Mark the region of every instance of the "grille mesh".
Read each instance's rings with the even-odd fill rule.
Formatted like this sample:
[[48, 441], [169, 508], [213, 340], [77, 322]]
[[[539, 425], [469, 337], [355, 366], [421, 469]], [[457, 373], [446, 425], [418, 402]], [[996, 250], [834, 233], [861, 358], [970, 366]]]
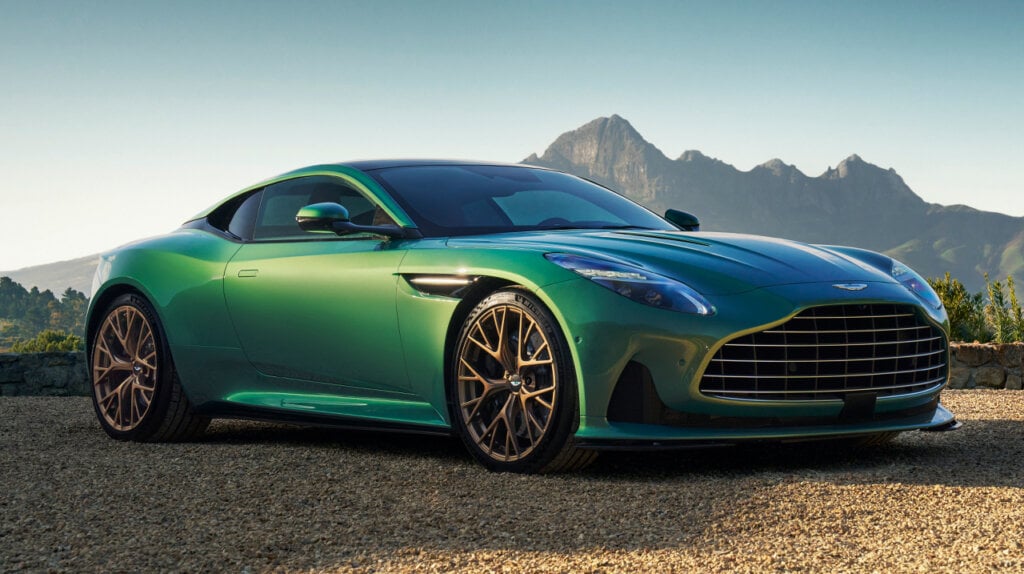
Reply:
[[751, 400], [824, 400], [841, 399], [852, 392], [875, 392], [879, 396], [894, 396], [913, 393], [937, 387], [945, 382], [947, 371], [947, 344], [942, 331], [919, 318], [913, 307], [889, 304], [817, 306], [804, 311], [782, 325], [732, 340], [719, 349], [707, 367], [700, 384], [701, 393], [713, 396]]

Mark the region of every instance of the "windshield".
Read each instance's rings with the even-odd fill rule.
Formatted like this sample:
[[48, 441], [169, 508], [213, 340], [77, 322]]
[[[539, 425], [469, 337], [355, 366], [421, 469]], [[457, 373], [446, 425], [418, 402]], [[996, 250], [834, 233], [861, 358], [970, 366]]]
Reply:
[[441, 236], [551, 229], [615, 229], [630, 228], [672, 230], [677, 229], [653, 213], [608, 189], [564, 173], [515, 166], [437, 165], [384, 168], [367, 172], [392, 194], [395, 199], [415, 221], [425, 236]]

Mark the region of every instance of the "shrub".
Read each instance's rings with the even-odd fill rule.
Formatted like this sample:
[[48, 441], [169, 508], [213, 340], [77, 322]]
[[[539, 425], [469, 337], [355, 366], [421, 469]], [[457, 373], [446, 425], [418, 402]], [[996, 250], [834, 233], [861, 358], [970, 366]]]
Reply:
[[954, 340], [987, 342], [991, 337], [986, 326], [984, 310], [985, 307], [983, 293], [971, 294], [959, 280], [951, 278], [948, 271], [943, 279], [930, 279], [929, 282], [942, 301], [949, 317], [951, 336]]
[[1005, 343], [1024, 341], [1024, 314], [1016, 294], [1013, 276], [1007, 276], [1005, 285], [999, 281], [992, 281], [987, 274], [984, 274], [986, 289], [974, 294], [969, 293], [960, 281], [951, 278], [948, 271], [943, 279], [929, 279], [930, 284], [942, 300], [950, 320], [950, 331], [952, 340], [967, 341]]
[[1006, 293], [1002, 283], [998, 281], [990, 281], [988, 274], [985, 274], [986, 288], [988, 298], [984, 308], [984, 316], [988, 327], [992, 334], [992, 341], [998, 343], [1008, 343], [1021, 340], [1024, 335], [1024, 320], [1021, 316], [1021, 309], [1015, 293], [1015, 287], [1011, 276], [1007, 276]]
[[43, 330], [35, 338], [15, 341], [11, 346], [11, 352], [18, 353], [34, 353], [45, 352], [78, 351], [84, 350], [84, 342], [81, 337], [58, 330]]

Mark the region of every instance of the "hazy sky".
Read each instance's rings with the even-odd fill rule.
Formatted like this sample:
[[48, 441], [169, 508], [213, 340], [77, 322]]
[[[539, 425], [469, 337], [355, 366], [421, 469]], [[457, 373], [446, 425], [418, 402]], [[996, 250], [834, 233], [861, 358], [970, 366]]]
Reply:
[[193, 214], [246, 185], [298, 166], [357, 158], [431, 156], [516, 161], [545, 148], [556, 136], [599, 116], [622, 115], [670, 158], [694, 148], [745, 170], [776, 156], [815, 176], [854, 152], [883, 167], [894, 167], [924, 200], [1024, 215], [1024, 183], [1018, 171], [1024, 152], [1024, 2], [484, 2], [210, 2], [0, 1], [0, 270], [78, 257], [172, 229]]

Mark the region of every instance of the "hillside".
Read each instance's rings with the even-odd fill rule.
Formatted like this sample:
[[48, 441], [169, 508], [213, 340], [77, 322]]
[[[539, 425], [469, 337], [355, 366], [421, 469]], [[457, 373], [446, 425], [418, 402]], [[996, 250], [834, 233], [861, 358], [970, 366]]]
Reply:
[[58, 296], [70, 287], [91, 297], [91, 284], [98, 260], [98, 254], [86, 257], [36, 266], [28, 267], [11, 271], [0, 271], [0, 277], [9, 277], [14, 281], [28, 288], [35, 286], [43, 291], [48, 289]]
[[700, 218], [703, 230], [762, 234], [816, 243], [852, 245], [884, 252], [900, 259], [927, 276], [940, 276], [948, 271], [975, 291], [983, 286], [982, 272], [988, 272], [994, 277], [1024, 277], [1024, 218], [976, 210], [969, 207], [929, 204], [916, 195], [893, 169], [884, 169], [852, 155], [815, 178], [775, 158], [746, 172], [696, 151], [687, 151], [673, 161], [645, 139], [624, 119], [615, 115], [597, 119], [559, 137], [541, 156], [531, 155], [523, 163], [555, 168], [597, 181], [660, 213], [670, 207], [690, 211]]

